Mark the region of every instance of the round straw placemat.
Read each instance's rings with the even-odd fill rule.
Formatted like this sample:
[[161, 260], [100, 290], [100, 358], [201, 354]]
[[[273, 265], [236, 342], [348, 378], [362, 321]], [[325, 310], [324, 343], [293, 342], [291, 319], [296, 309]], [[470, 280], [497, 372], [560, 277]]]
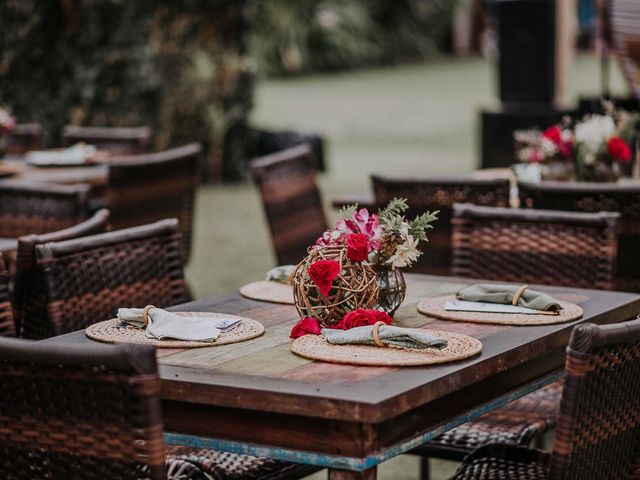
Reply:
[[441, 296], [425, 299], [419, 302], [418, 307], [419, 312], [429, 316], [441, 319], [456, 321], [482, 323], [529, 326], [553, 324], [568, 322], [580, 318], [583, 314], [582, 308], [575, 304], [563, 301], [557, 301], [562, 308], [557, 315], [533, 314], [494, 313], [484, 312], [449, 311], [444, 309], [447, 301], [457, 299], [454, 295]]
[[258, 281], [242, 286], [239, 291], [241, 295], [251, 299], [268, 302], [294, 305], [293, 288], [291, 285], [273, 281], [268, 281]]
[[297, 338], [291, 345], [291, 352], [310, 359], [334, 363], [373, 366], [416, 366], [437, 364], [461, 360], [478, 354], [482, 348], [482, 343], [475, 338], [465, 335], [451, 332], [423, 329], [414, 329], [423, 333], [427, 333], [448, 340], [448, 345], [442, 349], [431, 348], [423, 350], [361, 345], [336, 345], [330, 344], [320, 335], [307, 335]]
[[194, 348], [209, 347], [240, 342], [260, 336], [264, 333], [264, 326], [256, 320], [232, 315], [204, 312], [173, 312], [175, 316], [190, 317], [201, 317], [214, 319], [223, 318], [236, 318], [241, 320], [240, 324], [228, 332], [221, 332], [218, 338], [213, 342], [207, 342], [176, 340], [171, 339], [163, 340], [146, 337], [144, 329], [129, 327], [115, 327], [121, 322], [117, 319], [106, 320], [89, 326], [85, 331], [88, 338], [107, 343], [129, 343], [153, 345], [160, 348]]

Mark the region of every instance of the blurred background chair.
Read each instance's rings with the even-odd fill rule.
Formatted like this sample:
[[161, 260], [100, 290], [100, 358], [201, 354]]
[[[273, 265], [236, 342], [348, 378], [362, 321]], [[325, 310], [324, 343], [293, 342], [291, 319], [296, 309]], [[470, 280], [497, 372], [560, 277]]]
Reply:
[[469, 203], [487, 206], [508, 207], [509, 203], [510, 184], [508, 179], [480, 179], [471, 175], [439, 176], [424, 178], [398, 178], [376, 175], [371, 176], [376, 206], [384, 207], [394, 198], [406, 198], [410, 207], [406, 215], [410, 218], [427, 211], [439, 210], [438, 219], [434, 224], [434, 229], [428, 232], [429, 244], [412, 268], [413, 272], [446, 275], [451, 275], [452, 248], [451, 243], [451, 226], [452, 204], [457, 203]]
[[33, 303], [33, 309], [29, 309], [29, 315], [23, 315], [21, 329], [25, 338], [44, 338], [81, 329], [97, 322], [115, 317], [119, 307], [137, 307], [152, 304], [160, 308], [183, 303], [190, 300], [183, 273], [183, 255], [177, 219], [167, 219], [151, 224], [63, 241], [36, 245], [36, 267], [43, 278], [44, 288], [39, 291], [40, 298], [33, 298], [39, 292], [35, 290], [25, 302]]
[[288, 264], [298, 264], [307, 254], [307, 248], [314, 244], [327, 228], [327, 222], [322, 203], [320, 192], [316, 183], [316, 170], [311, 148], [307, 145], [301, 145], [277, 153], [252, 160], [250, 168], [254, 180], [259, 189], [271, 234], [276, 260], [279, 265]]
[[[532, 283], [588, 288], [612, 289], [614, 285], [619, 214], [607, 212], [593, 213], [577, 213], [554, 211], [536, 211], [476, 206], [468, 204], [454, 204], [453, 209], [453, 275], [465, 278], [478, 278], [503, 282]], [[556, 382], [483, 416], [449, 431], [412, 451], [422, 456], [422, 478], [426, 480], [429, 475], [428, 456], [460, 461], [473, 450], [486, 444], [495, 442], [513, 445], [527, 446], [547, 431], [555, 427], [562, 382]]]
[[15, 332], [16, 332], [12, 306], [9, 293], [9, 273], [6, 267], [1, 253], [0, 255], [0, 336], [15, 336]]
[[43, 302], [47, 300], [44, 294], [46, 289], [45, 280], [41, 270], [36, 267], [37, 260], [35, 251], [37, 245], [52, 242], [57, 242], [106, 232], [109, 225], [109, 211], [104, 209], [97, 212], [89, 219], [66, 229], [39, 235], [29, 235], [18, 238], [16, 269], [12, 299], [17, 336], [22, 336], [22, 324], [26, 318], [37, 316], [46, 310], [46, 306]]
[[82, 142], [96, 146], [100, 150], [105, 151], [113, 155], [130, 155], [147, 153], [150, 144], [151, 130], [147, 127], [88, 127], [68, 125], [63, 128], [62, 135], [62, 143], [64, 147], [69, 146], [79, 142]]
[[0, 399], [0, 415], [3, 419], [0, 435], [0, 478], [134, 479], [167, 480], [203, 480], [209, 478], [227, 480], [259, 478], [288, 479], [298, 478], [315, 470], [276, 460], [205, 450], [165, 447], [162, 436], [163, 428], [160, 399], [160, 379], [158, 375], [155, 348], [144, 345], [113, 345], [95, 344], [56, 346], [13, 339], [0, 339], [0, 376], [6, 389]]
[[467, 456], [453, 480], [528, 479], [581, 479], [604, 480], [616, 478], [635, 478], [640, 447], [640, 418], [637, 414], [640, 400], [640, 385], [637, 381], [640, 370], [640, 320], [608, 325], [583, 324], [574, 327], [566, 353], [564, 386], [558, 416], [558, 425], [552, 453], [495, 443], [479, 449]]
[[611, 212], [583, 213], [543, 210], [529, 210], [473, 206], [465, 204], [455, 204], [453, 210], [453, 267], [452, 272], [454, 276], [522, 283], [533, 283], [613, 290], [615, 282], [615, 270], [617, 259], [618, 233], [620, 214]]
[[6, 152], [9, 155], [21, 155], [29, 151], [42, 149], [43, 145], [44, 131], [43, 127], [37, 123], [30, 123], [28, 124], [17, 124], [11, 133], [7, 147]]
[[190, 257], [193, 227], [193, 215], [198, 174], [198, 164], [202, 149], [200, 143], [193, 143], [178, 148], [154, 153], [133, 156], [113, 157], [109, 163], [109, 176], [107, 188], [107, 206], [111, 213], [111, 224], [114, 230], [152, 222], [169, 217], [178, 218], [182, 237], [185, 258], [186, 262]]
[[571, 182], [543, 182], [539, 184], [527, 183], [522, 182], [518, 184], [521, 205], [526, 208], [573, 211], [578, 212], [597, 212], [604, 211], [619, 212], [621, 216], [616, 273], [615, 289], [634, 292], [640, 292], [640, 250], [638, 246], [640, 242], [640, 185], [579, 183]]

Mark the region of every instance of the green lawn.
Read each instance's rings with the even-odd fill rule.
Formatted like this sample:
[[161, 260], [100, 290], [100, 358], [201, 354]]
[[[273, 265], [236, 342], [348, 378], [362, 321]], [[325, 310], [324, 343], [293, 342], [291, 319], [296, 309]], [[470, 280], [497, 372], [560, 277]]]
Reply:
[[[324, 134], [328, 141], [328, 171], [319, 181], [326, 202], [335, 195], [368, 190], [370, 173], [425, 175], [436, 172], [461, 172], [473, 169], [478, 163], [478, 110], [497, 105], [493, 64], [481, 59], [443, 59], [433, 63], [284, 80], [264, 80], [258, 83], [253, 121], [256, 125], [271, 129], [293, 129]], [[271, 251], [269, 234], [257, 192], [249, 182], [237, 185], [209, 186], [200, 189], [197, 203], [193, 257], [186, 273], [195, 296], [201, 298], [232, 291], [244, 283], [262, 278], [275, 261]], [[597, 95], [599, 91], [599, 65], [594, 57], [578, 57], [571, 71], [569, 105], [580, 95]], [[382, 465], [380, 480], [418, 479], [418, 464], [415, 457], [404, 456]], [[433, 479], [446, 478], [455, 470], [455, 463], [435, 462]], [[625, 92], [621, 78], [617, 71], [613, 79], [614, 92]]]

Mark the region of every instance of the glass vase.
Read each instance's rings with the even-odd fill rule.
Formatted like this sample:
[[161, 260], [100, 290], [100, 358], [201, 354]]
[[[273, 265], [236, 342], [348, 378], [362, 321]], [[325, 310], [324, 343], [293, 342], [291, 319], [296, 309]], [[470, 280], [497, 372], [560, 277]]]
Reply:
[[388, 267], [379, 266], [374, 268], [377, 276], [377, 281], [379, 290], [377, 307], [383, 309], [388, 315], [392, 316], [404, 300], [406, 292], [406, 285], [404, 277], [401, 270]]

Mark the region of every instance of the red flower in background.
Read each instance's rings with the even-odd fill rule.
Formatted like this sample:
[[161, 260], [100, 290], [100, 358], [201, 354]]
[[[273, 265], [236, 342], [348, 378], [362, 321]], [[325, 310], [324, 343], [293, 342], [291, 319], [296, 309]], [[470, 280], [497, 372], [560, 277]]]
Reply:
[[340, 265], [338, 262], [331, 260], [318, 260], [309, 267], [308, 274], [311, 279], [318, 288], [322, 295], [326, 297], [331, 289], [333, 280], [338, 277], [341, 269]]
[[357, 262], [361, 262], [367, 260], [369, 251], [370, 251], [371, 247], [370, 243], [366, 235], [362, 234], [350, 234], [347, 238], [345, 244], [347, 248], [347, 256], [353, 261]]
[[305, 317], [300, 320], [292, 329], [290, 333], [290, 338], [297, 338], [309, 334], [319, 335], [321, 331], [320, 325], [316, 319], [312, 317]]
[[563, 134], [562, 130], [559, 126], [555, 125], [546, 129], [543, 133], [543, 137], [551, 141], [556, 147], [560, 156], [567, 158], [571, 157], [573, 152], [573, 145], [570, 134], [568, 138], [563, 138]]
[[607, 146], [609, 154], [614, 158], [622, 162], [629, 162], [631, 159], [631, 150], [627, 144], [618, 136], [614, 136], [608, 141]]
[[558, 145], [562, 140], [562, 136], [560, 128], [556, 125], [549, 127], [543, 132], [543, 137], [544, 137], [550, 140], [555, 144]]

